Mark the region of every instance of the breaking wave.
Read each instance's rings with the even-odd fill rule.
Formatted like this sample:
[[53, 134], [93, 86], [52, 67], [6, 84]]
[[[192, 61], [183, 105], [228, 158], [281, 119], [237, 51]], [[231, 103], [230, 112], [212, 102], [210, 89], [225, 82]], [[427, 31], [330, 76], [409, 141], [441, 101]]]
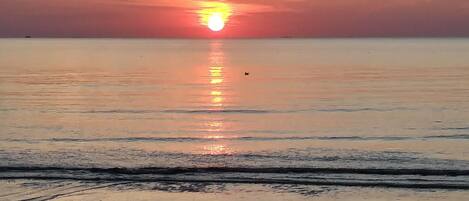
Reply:
[[234, 183], [257, 184], [289, 184], [339, 186], [383, 187], [396, 188], [423, 188], [446, 189], [469, 189], [469, 170], [423, 169], [364, 169], [342, 168], [284, 168], [280, 167], [266, 168], [215, 167], [174, 168], [158, 167], [136, 168], [74, 168], [52, 167], [0, 167], [0, 179], [25, 179], [48, 180], [92, 181], [121, 182], [178, 182], [201, 183]]

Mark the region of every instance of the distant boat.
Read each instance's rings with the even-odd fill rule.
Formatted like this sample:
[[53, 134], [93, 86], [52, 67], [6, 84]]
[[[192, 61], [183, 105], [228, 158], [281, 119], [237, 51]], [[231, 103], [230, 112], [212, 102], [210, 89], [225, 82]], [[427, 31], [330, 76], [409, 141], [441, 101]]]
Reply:
[[24, 37], [26, 38], [30, 38], [32, 37], [28, 35], [26, 36]]

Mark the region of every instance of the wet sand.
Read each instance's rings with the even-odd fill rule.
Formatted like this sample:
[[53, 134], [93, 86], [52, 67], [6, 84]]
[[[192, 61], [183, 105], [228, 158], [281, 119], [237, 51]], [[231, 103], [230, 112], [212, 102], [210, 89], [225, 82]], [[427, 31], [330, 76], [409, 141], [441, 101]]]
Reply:
[[158, 200], [191, 201], [197, 200], [258, 201], [287, 200], [308, 200], [331, 201], [355, 201], [362, 200], [391, 201], [395, 200], [406, 201], [422, 200], [427, 201], [447, 200], [458, 201], [465, 201], [469, 195], [469, 191], [447, 190], [434, 190], [430, 189], [420, 190], [414, 190], [394, 188], [364, 188], [350, 187], [318, 186], [288, 185], [266, 185], [244, 184], [228, 184], [220, 185], [212, 184], [201, 186], [200, 184], [180, 183], [165, 184], [161, 183], [145, 183], [129, 185], [125, 183], [99, 183], [65, 182], [57, 181], [53, 182], [26, 180], [15, 180], [5, 181], [0, 181], [0, 188], [3, 189], [0, 195], [0, 200], [26, 200], [89, 201], [101, 200], [102, 201], [116, 201], [133, 200], [137, 201]]

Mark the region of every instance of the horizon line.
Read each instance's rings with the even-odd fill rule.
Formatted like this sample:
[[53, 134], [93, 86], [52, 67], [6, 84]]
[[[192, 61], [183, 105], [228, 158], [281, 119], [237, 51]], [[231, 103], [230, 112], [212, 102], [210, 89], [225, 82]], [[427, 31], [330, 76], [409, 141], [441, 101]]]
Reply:
[[42, 36], [34, 37], [30, 35], [26, 35], [22, 37], [17, 36], [13, 37], [4, 37], [0, 36], [0, 39], [164, 39], [187, 40], [240, 40], [247, 39], [245, 40], [253, 39], [257, 40], [266, 39], [324, 39], [384, 39], [463, 39], [468, 38], [469, 40], [469, 36], [338, 36], [334, 37], [326, 36], [304, 37], [250, 37], [130, 37], [119, 37], [107, 36], [103, 37], [99, 36], [78, 36], [66, 37], [58, 36], [60, 37], [46, 36]]

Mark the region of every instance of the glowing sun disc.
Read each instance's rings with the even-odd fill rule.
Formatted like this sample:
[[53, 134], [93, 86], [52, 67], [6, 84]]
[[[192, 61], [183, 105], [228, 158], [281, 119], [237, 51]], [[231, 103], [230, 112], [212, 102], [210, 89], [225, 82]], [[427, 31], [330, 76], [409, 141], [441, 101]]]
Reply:
[[225, 23], [221, 14], [217, 13], [215, 13], [211, 15], [208, 20], [208, 28], [213, 31], [216, 32], [223, 30]]

